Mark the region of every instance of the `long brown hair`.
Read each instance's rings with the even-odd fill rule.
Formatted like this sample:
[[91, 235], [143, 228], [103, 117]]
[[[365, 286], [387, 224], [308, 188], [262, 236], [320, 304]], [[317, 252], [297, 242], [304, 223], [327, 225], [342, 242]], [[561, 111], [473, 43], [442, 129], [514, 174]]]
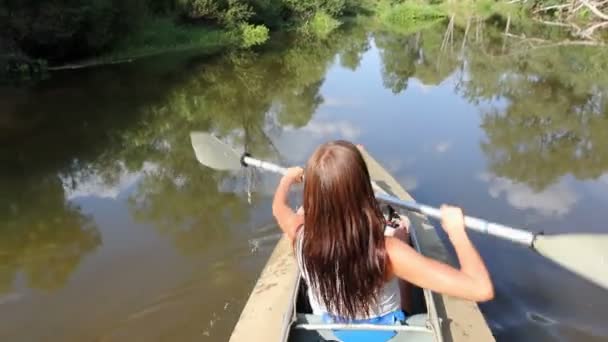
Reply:
[[333, 141], [320, 146], [309, 159], [305, 171], [304, 198], [305, 227], [302, 245], [303, 262], [311, 285], [330, 314], [351, 320], [358, 316], [370, 314], [373, 307], [377, 303], [379, 291], [386, 281], [387, 257], [384, 234], [384, 218], [374, 196], [366, 163], [357, 147], [347, 141]]

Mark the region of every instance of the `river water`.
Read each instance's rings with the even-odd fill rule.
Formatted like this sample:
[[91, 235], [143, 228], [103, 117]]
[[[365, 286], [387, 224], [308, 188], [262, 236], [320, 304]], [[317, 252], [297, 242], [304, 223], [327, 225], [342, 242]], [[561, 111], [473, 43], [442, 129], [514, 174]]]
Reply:
[[[207, 58], [193, 54], [153, 58], [130, 64], [53, 73], [49, 79], [33, 84], [0, 88], [0, 341], [226, 341], [258, 275], [280, 234], [271, 216], [270, 201], [277, 178], [251, 170], [232, 172], [207, 170], [196, 162], [189, 140], [190, 130], [212, 131], [257, 156], [288, 164], [303, 163], [318, 144], [337, 137], [361, 143], [420, 201], [436, 206], [445, 202], [463, 206], [469, 214], [545, 233], [582, 232], [608, 232], [605, 221], [608, 199], [608, 54], [604, 48], [573, 45], [553, 31], [535, 29], [524, 39], [502, 35], [500, 23], [480, 20], [452, 25], [441, 23], [419, 32], [390, 32], [363, 25], [346, 28], [325, 40], [279, 37], [261, 50], [233, 52]], [[608, 341], [608, 293], [523, 248], [473, 233], [473, 239], [487, 263], [496, 287], [496, 299], [481, 307], [498, 341]]]

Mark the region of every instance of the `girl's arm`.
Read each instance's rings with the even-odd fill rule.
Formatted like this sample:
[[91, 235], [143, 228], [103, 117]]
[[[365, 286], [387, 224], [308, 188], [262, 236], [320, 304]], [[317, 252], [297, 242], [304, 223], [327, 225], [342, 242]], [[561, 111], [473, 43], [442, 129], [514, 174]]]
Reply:
[[273, 214], [279, 226], [292, 242], [295, 237], [297, 230], [304, 222], [304, 216], [300, 215], [293, 211], [288, 202], [288, 196], [289, 190], [292, 184], [302, 182], [303, 173], [303, 169], [299, 167], [293, 167], [288, 169], [287, 173], [283, 176], [278, 185], [274, 197], [272, 207]]
[[459, 208], [442, 206], [442, 225], [447, 233], [455, 249], [461, 267], [458, 269], [420, 254], [407, 244], [394, 238], [387, 238], [387, 249], [391, 263], [393, 273], [397, 276], [420, 287], [437, 292], [479, 302], [491, 300], [494, 296], [494, 289], [490, 277], [483, 261], [469, 239], [464, 227], [464, 220], [462, 212]]

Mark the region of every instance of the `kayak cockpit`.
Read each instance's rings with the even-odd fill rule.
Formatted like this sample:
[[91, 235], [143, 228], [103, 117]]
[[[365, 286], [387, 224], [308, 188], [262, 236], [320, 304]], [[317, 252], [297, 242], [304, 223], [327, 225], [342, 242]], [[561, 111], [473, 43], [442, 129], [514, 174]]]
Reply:
[[[295, 302], [288, 338], [288, 342], [335, 341], [340, 341], [334, 334], [332, 330], [375, 331], [393, 331], [397, 334], [389, 341], [396, 342], [434, 342], [441, 341], [435, 330], [432, 318], [424, 308], [427, 305], [417, 306], [424, 309], [419, 312], [406, 318], [405, 324], [401, 325], [383, 325], [363, 324], [341, 323], [328, 323], [324, 322], [321, 316], [313, 314], [306, 294], [306, 284], [301, 278], [297, 287], [298, 291]], [[415, 294], [420, 295], [419, 299], [424, 301], [421, 290], [417, 289]]]

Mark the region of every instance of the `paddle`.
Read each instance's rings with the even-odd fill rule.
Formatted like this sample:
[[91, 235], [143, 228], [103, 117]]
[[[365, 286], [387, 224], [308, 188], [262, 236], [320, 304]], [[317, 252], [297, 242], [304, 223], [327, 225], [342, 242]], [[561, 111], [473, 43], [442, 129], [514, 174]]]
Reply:
[[[542, 255], [571, 271], [604, 288], [608, 289], [608, 234], [577, 234], [545, 235], [532, 233], [524, 230], [490, 222], [477, 218], [465, 216], [465, 224], [468, 228], [500, 238], [508, 240], [530, 247]], [[276, 173], [285, 174], [287, 169], [271, 163], [255, 159], [246, 153], [241, 155], [211, 134], [200, 132], [191, 132], [191, 139], [197, 160], [202, 164], [208, 167], [220, 170], [235, 170], [248, 166], [252, 166]], [[396, 207], [419, 212], [437, 219], [441, 217], [439, 209], [411, 201], [405, 201], [388, 195], [376, 193], [376, 199]]]

